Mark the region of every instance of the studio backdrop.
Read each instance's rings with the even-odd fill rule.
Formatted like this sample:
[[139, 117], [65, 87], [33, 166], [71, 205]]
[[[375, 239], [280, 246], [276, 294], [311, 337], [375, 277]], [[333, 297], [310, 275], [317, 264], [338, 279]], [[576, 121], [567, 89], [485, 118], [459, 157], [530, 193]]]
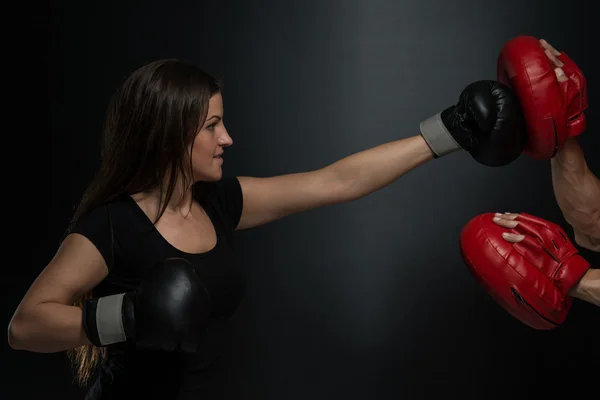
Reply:
[[[197, 2], [152, 0], [91, 3], [56, 1], [35, 19], [35, 57], [38, 67], [35, 112], [37, 124], [24, 140], [35, 142], [32, 167], [38, 176], [29, 194], [35, 205], [35, 232], [28, 240], [31, 263], [5, 272], [2, 306], [5, 327], [27, 288], [54, 255], [74, 209], [99, 164], [100, 134], [109, 97], [131, 71], [159, 58], [178, 58], [196, 63], [223, 80], [224, 122], [235, 143], [225, 153], [224, 176], [268, 176], [318, 169], [358, 151], [419, 133], [419, 122], [456, 102], [462, 89], [474, 80], [496, 78], [496, 60], [503, 43], [518, 35], [532, 35], [546, 40], [575, 59], [589, 80], [588, 130], [579, 138], [591, 170], [600, 177], [600, 71], [592, 39], [598, 28], [581, 20], [592, 12], [592, 1], [512, 0], [496, 3], [473, 0], [402, 0], [294, 1], [238, 0]], [[421, 166], [384, 189], [354, 202], [301, 213], [259, 228], [237, 233], [237, 244], [247, 280], [247, 294], [234, 318], [234, 365], [228, 386], [242, 399], [372, 399], [497, 398], [493, 390], [510, 390], [512, 399], [526, 399], [532, 393], [580, 386], [597, 374], [600, 358], [599, 309], [576, 300], [566, 325], [551, 331], [534, 331], [504, 312], [472, 278], [461, 257], [457, 237], [469, 219], [483, 212], [527, 212], [560, 224], [572, 235], [554, 199], [549, 162], [522, 157], [502, 168], [489, 168], [476, 163], [466, 152], [459, 152]], [[4, 399], [82, 398], [82, 393], [73, 383], [66, 354], [38, 354], [14, 351], [3, 345], [0, 397]], [[595, 268], [600, 267], [598, 254], [583, 252]]]

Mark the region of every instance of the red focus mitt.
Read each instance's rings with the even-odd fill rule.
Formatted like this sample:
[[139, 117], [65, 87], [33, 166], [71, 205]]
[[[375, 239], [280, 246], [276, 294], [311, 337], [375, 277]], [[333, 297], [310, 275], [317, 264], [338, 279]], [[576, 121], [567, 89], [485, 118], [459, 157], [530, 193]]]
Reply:
[[[552, 329], [564, 322], [572, 304], [572, 298], [569, 294], [570, 289], [577, 284], [590, 267], [589, 263], [580, 256], [562, 228], [553, 223], [525, 213], [520, 214], [515, 220], [519, 222], [515, 228], [509, 229], [500, 226], [493, 222], [494, 213], [485, 213], [477, 216], [468, 222], [461, 232], [460, 239], [460, 247], [464, 261], [475, 278], [504, 309], [523, 323], [533, 328], [543, 330]], [[502, 238], [503, 231], [524, 235], [525, 239], [517, 243], [511, 243]]]
[[568, 80], [560, 83], [554, 70], [555, 66], [545, 54], [544, 49], [536, 38], [529, 36], [519, 36], [504, 44], [497, 61], [497, 80], [513, 88], [520, 100], [526, 120], [529, 141], [523, 152], [535, 159], [548, 159], [553, 157], [562, 147], [567, 138], [581, 134], [587, 128], [584, 112], [588, 105], [587, 96], [587, 81], [578, 66], [564, 53], [556, 57], [565, 64], [562, 68]]

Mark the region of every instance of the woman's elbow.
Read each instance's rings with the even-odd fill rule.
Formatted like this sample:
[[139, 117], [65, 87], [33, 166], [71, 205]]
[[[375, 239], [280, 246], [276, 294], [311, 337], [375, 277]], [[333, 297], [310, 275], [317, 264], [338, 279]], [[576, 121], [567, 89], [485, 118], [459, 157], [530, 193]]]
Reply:
[[15, 350], [23, 350], [32, 351], [31, 345], [32, 347], [36, 333], [40, 328], [37, 323], [38, 317], [32, 309], [20, 306], [11, 319], [8, 326], [8, 343], [11, 348]]
[[25, 337], [26, 337], [24, 324], [22, 318], [19, 314], [15, 314], [9, 323], [7, 335], [8, 335], [8, 344], [12, 349], [17, 350], [25, 350]]

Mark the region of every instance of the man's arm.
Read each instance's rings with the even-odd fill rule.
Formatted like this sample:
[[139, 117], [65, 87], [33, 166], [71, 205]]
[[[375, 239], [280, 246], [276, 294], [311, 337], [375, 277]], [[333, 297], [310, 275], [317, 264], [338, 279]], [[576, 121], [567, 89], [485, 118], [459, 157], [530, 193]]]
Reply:
[[595, 305], [600, 307], [600, 269], [589, 269], [579, 282], [579, 283], [572, 288], [570, 292], [570, 295], [577, 298]]
[[581, 246], [594, 251], [600, 251], [600, 181], [589, 169], [586, 163], [583, 151], [575, 138], [569, 138], [563, 148], [551, 161], [553, 188], [557, 202], [566, 220], [574, 229], [575, 242]]

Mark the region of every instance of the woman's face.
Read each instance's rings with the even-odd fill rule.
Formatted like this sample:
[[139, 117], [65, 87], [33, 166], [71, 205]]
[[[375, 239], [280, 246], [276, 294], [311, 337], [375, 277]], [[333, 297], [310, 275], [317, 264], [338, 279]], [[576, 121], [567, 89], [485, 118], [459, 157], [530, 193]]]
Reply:
[[223, 102], [221, 93], [217, 93], [210, 99], [209, 106], [206, 120], [194, 140], [191, 151], [194, 181], [216, 181], [222, 178], [223, 153], [225, 147], [231, 146], [233, 142], [226, 129], [223, 123]]

